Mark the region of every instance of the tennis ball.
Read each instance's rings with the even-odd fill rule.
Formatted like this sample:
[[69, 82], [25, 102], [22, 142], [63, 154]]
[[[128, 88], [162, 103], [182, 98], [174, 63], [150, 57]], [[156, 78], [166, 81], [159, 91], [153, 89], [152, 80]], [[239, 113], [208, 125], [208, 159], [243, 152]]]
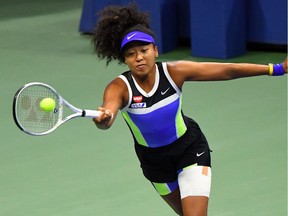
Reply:
[[40, 104], [40, 108], [42, 111], [49, 112], [53, 111], [55, 108], [56, 103], [54, 99], [50, 98], [45, 98], [41, 100], [39, 106]]

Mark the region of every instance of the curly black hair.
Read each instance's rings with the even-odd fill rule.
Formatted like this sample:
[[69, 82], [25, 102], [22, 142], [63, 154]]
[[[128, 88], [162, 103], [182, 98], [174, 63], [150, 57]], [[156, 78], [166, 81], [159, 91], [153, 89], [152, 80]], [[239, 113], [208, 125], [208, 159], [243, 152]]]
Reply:
[[149, 13], [140, 11], [135, 3], [131, 3], [127, 6], [118, 6], [114, 5], [105, 7], [102, 11], [99, 12], [99, 19], [94, 30], [93, 34], [92, 43], [94, 47], [94, 50], [100, 59], [106, 59], [107, 66], [112, 60], [117, 60], [120, 64], [124, 62], [124, 58], [120, 50], [122, 41], [125, 36], [130, 32], [136, 30], [144, 32], [154, 37], [155, 37], [153, 32], [150, 28], [149, 21], [150, 23]]

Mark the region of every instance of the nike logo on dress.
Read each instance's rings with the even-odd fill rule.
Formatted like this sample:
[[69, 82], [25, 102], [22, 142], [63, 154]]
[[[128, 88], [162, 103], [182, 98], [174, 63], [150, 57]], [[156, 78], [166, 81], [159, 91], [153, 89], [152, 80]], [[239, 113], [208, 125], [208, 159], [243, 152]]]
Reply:
[[169, 88], [164, 91], [165, 92], [161, 91], [161, 95], [165, 95], [168, 91], [170, 88], [169, 86]]
[[196, 156], [199, 157], [205, 153], [205, 151], [201, 153], [196, 153]]
[[127, 36], [127, 40], [129, 40], [137, 34], [138, 33], [135, 33], [129, 36]]

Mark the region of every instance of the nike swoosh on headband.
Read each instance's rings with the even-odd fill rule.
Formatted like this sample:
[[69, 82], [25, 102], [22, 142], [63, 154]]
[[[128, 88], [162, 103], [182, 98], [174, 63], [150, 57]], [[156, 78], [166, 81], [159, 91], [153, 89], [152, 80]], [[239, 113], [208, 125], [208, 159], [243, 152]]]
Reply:
[[121, 49], [119, 50], [122, 50], [124, 46], [128, 43], [132, 41], [139, 41], [151, 43], [155, 44], [155, 42], [154, 38], [150, 35], [146, 33], [139, 31], [133, 31], [131, 32], [126, 35], [125, 36], [121, 44]]

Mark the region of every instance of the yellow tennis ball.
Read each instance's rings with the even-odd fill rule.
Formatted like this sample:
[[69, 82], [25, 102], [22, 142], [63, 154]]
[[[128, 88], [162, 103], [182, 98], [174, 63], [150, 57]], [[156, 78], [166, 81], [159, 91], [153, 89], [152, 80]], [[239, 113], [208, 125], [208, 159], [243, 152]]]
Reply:
[[49, 112], [53, 111], [55, 108], [56, 103], [54, 99], [50, 98], [45, 98], [41, 100], [39, 106], [40, 104], [40, 108], [42, 111]]

